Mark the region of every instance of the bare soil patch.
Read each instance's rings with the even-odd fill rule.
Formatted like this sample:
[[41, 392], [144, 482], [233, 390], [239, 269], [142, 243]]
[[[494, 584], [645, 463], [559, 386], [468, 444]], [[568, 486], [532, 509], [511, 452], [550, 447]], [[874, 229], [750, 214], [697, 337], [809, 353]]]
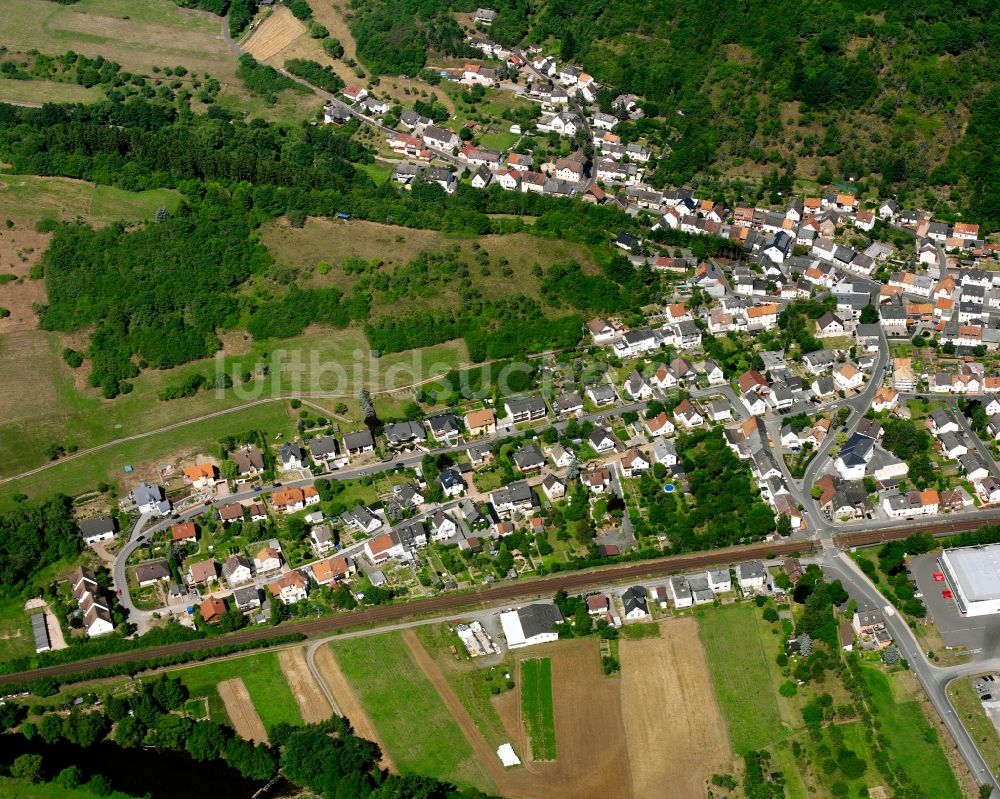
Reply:
[[279, 664], [298, 705], [304, 722], [308, 724], [324, 721], [330, 718], [333, 712], [328, 701], [316, 683], [308, 668], [305, 657], [306, 653], [305, 648], [299, 648], [283, 650], [278, 653]]
[[253, 704], [242, 678], [234, 678], [217, 683], [217, 690], [235, 730], [243, 739], [251, 741], [268, 743], [268, 738], [263, 723]]
[[51, 234], [37, 233], [24, 222], [10, 229], [0, 228], [0, 280], [5, 275], [13, 275], [15, 279], [0, 284], [0, 307], [10, 311], [10, 316], [0, 319], [0, 334], [36, 329], [39, 321], [32, 309], [35, 303], [44, 304], [46, 300], [45, 280], [32, 280], [29, 276], [32, 267], [37, 264], [48, 245]]
[[[517, 653], [518, 659], [544, 656], [552, 659], [553, 697], [558, 758], [551, 762], [531, 762], [526, 760], [528, 747], [520, 715], [520, 686], [494, 699], [494, 706], [510, 736], [509, 740], [524, 765], [505, 770], [435, 663], [415, 637], [404, 636], [416, 661], [439, 693], [502, 795], [528, 799], [575, 799], [600, 796], [609, 799], [641, 799], [662, 794], [663, 788], [643, 796], [633, 792], [619, 692], [619, 681], [605, 678], [600, 667], [598, 644], [595, 640], [577, 639], [523, 650]], [[512, 673], [520, 673], [516, 664]]]
[[349, 719], [354, 730], [357, 735], [378, 744], [382, 753], [380, 767], [393, 771], [398, 771], [375, 727], [349, 682], [341, 670], [329, 646], [323, 646], [316, 651], [315, 662], [319, 673], [330, 689], [342, 714]]
[[694, 618], [680, 618], [661, 623], [663, 637], [638, 640], [623, 640], [620, 645], [622, 710], [632, 774], [633, 791], [636, 797], [654, 796], [662, 785], [671, 785], [673, 795], [680, 797], [700, 797], [705, 795], [705, 780], [714, 773], [724, 773], [733, 771], [733, 757]]
[[296, 18], [287, 7], [281, 6], [275, 9], [256, 29], [242, 46], [244, 50], [250, 53], [259, 61], [266, 61], [278, 54], [300, 37], [306, 34], [306, 29], [303, 23]]

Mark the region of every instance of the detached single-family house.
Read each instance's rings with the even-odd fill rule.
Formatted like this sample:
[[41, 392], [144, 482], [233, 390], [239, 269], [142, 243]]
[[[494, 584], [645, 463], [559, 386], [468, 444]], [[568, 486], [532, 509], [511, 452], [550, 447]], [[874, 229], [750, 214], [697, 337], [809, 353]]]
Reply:
[[210, 582], [217, 579], [218, 573], [217, 569], [218, 565], [214, 559], [203, 560], [191, 564], [187, 573], [187, 580], [189, 584], [193, 585]]
[[624, 618], [627, 620], [639, 620], [650, 617], [649, 616], [646, 594], [646, 590], [644, 586], [638, 585], [630, 588], [623, 592], [621, 597], [624, 611]]
[[352, 570], [351, 564], [344, 556], [336, 556], [314, 563], [311, 568], [313, 579], [320, 585], [326, 585], [338, 580], [342, 580], [349, 576]]
[[286, 606], [305, 600], [308, 596], [308, 580], [300, 571], [292, 570], [271, 583], [267, 586], [272, 596], [282, 601]]
[[160, 582], [164, 582], [169, 580], [171, 575], [169, 569], [165, 560], [160, 559], [147, 563], [139, 564], [136, 568], [136, 580], [140, 588], [150, 586]]
[[104, 514], [89, 519], [81, 520], [78, 525], [82, 537], [85, 543], [90, 545], [115, 538], [118, 528], [116, 518]]
[[470, 436], [491, 435], [495, 434], [496, 430], [496, 417], [493, 408], [487, 408], [482, 410], [472, 411], [466, 414], [464, 422]]
[[249, 558], [234, 555], [230, 555], [223, 563], [222, 572], [223, 576], [231, 587], [235, 587], [249, 582], [253, 579], [253, 563]]
[[370, 430], [363, 430], [359, 431], [346, 433], [343, 437], [345, 451], [352, 456], [364, 454], [373, 452], [375, 448], [375, 440]]
[[766, 583], [766, 570], [762, 561], [758, 560], [753, 560], [740, 563], [736, 568], [738, 582], [741, 590], [745, 593], [758, 593], [764, 590]]
[[605, 429], [601, 427], [595, 427], [588, 437], [588, 443], [596, 453], [602, 453], [610, 451], [615, 448], [615, 441], [612, 435]]
[[466, 490], [466, 485], [460, 471], [454, 468], [448, 468], [441, 471], [438, 479], [443, 491], [444, 495], [451, 498], [459, 496]]
[[282, 445], [279, 450], [279, 461], [283, 471], [299, 470], [305, 467], [308, 463], [308, 459], [305, 451], [298, 443], [290, 442]]
[[211, 464], [199, 464], [194, 466], [184, 467], [183, 472], [185, 481], [190, 482], [195, 489], [202, 489], [214, 485], [216, 480], [216, 467]]
[[172, 507], [170, 501], [166, 499], [165, 490], [160, 486], [141, 482], [132, 490], [131, 495], [137, 509], [142, 514], [167, 515]]
[[260, 549], [254, 558], [254, 569], [257, 574], [265, 574], [275, 572], [279, 570], [281, 566], [281, 553], [269, 545]]
[[321, 555], [335, 548], [336, 544], [335, 538], [329, 526], [324, 524], [312, 527], [309, 535], [312, 548], [317, 555]]
[[543, 480], [541, 484], [542, 490], [545, 494], [547, 498], [551, 501], [564, 497], [566, 492], [566, 484], [553, 474], [548, 474]]

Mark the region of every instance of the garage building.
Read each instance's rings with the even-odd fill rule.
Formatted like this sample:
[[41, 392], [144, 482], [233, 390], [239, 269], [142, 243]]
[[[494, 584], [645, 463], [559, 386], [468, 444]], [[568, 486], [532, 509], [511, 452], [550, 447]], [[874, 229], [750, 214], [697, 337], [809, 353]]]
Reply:
[[960, 612], [966, 616], [981, 616], [1000, 612], [1000, 545], [992, 545], [945, 550], [942, 554], [940, 561], [942, 569]]
[[509, 648], [513, 649], [558, 640], [556, 625], [564, 621], [559, 610], [555, 605], [537, 603], [515, 610], [507, 611], [500, 614], [501, 625]]

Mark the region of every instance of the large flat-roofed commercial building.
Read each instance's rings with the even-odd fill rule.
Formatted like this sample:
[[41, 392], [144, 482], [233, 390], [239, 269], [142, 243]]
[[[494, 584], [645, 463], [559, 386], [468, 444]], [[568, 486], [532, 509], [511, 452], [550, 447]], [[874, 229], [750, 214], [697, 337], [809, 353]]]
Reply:
[[561, 613], [555, 605], [536, 603], [514, 610], [504, 612], [500, 614], [500, 622], [509, 648], [514, 649], [541, 643], [556, 641], [559, 637], [555, 626], [563, 621]]
[[960, 611], [967, 616], [978, 616], [1000, 613], [1000, 545], [993, 545], [945, 550], [940, 559], [942, 569]]

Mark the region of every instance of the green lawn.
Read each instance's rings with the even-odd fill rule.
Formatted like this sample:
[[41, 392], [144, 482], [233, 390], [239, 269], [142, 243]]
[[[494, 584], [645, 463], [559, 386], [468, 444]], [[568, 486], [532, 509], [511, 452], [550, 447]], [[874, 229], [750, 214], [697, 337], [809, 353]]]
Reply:
[[521, 674], [522, 680], [521, 691], [522, 713], [534, 760], [556, 760], [556, 741], [552, 689], [551, 661], [548, 657], [523, 660], [521, 664]]
[[948, 685], [948, 694], [955, 708], [956, 715], [960, 718], [993, 773], [1000, 774], [1000, 736], [986, 712], [972, 684], [971, 679], [961, 678]]
[[862, 667], [862, 675], [871, 693], [876, 714], [880, 722], [880, 734], [887, 738], [889, 751], [893, 761], [923, 793], [936, 799], [961, 799], [963, 794], [945, 756], [935, 728], [929, 724], [918, 701], [899, 696], [890, 680], [894, 678], [872, 667]]
[[392, 174], [392, 166], [383, 162], [375, 162], [360, 165], [360, 169], [372, 178], [376, 185], [380, 185], [386, 182]]
[[489, 149], [500, 151], [506, 151], [516, 143], [521, 136], [509, 132], [486, 133], [479, 137], [480, 145]]
[[[120, 189], [68, 178], [0, 174], [0, 215], [7, 217], [36, 219], [50, 217], [72, 220], [81, 217], [95, 224], [105, 224], [119, 220], [133, 222], [152, 219], [157, 208], [162, 206], [174, 211], [180, 203], [180, 193], [171, 189], [155, 189], [138, 192], [130, 192]], [[5, 92], [4, 82], [0, 81], [0, 99], [15, 99]], [[7, 81], [7, 83], [27, 83], [32, 86], [35, 82]], [[53, 84], [77, 88], [75, 84]]]
[[95, 87], [88, 88], [75, 83], [37, 80], [17, 80], [0, 78], [0, 101], [9, 102], [39, 104], [49, 102], [90, 103], [102, 98], [102, 92]]
[[402, 773], [429, 775], [489, 791], [494, 787], [431, 683], [424, 676], [410, 655], [398, 632], [341, 641], [331, 645], [336, 658], [345, 674], [353, 685], [393, 759]]
[[0, 795], [6, 799], [100, 799], [100, 795], [80, 788], [74, 789], [66, 789], [54, 784], [34, 784], [6, 777], [0, 777]]
[[227, 718], [216, 688], [218, 682], [238, 677], [242, 678], [266, 729], [277, 723], [302, 724], [300, 712], [278, 662], [277, 654], [272, 652], [240, 657], [182, 669], [171, 673], [181, 679], [194, 697], [207, 697], [209, 701], [209, 713], [214, 720]]
[[101, 54], [115, 60], [128, 70], [148, 73], [152, 65], [170, 66], [183, 65], [190, 71], [209, 71], [221, 78], [234, 73], [235, 57], [219, 37], [220, 18], [210, 13], [181, 8], [170, 0], [86, 0], [70, 5], [51, 3], [46, 0], [0, 0], [0, 13], [5, 21], [5, 41], [25, 52], [33, 48], [54, 56], [71, 50], [90, 56]]
[[0, 600], [0, 661], [21, 657], [35, 655], [34, 641], [28, 614], [23, 609], [24, 602], [23, 598], [10, 598]]
[[745, 603], [710, 609], [697, 614], [701, 638], [706, 651], [716, 693], [726, 720], [732, 747], [738, 753], [769, 747], [784, 738], [788, 732], [783, 728], [771, 670], [774, 663], [775, 649], [763, 636], [754, 605]]
[[[51, 468], [0, 486], [0, 510], [10, 507], [14, 493], [22, 492], [33, 498], [46, 496], [58, 491], [71, 496], [93, 489], [100, 481], [124, 479], [123, 468], [126, 464], [135, 464], [165, 457], [184, 449], [208, 449], [225, 435], [241, 433], [253, 429], [262, 429], [271, 439], [278, 432], [289, 435], [292, 428], [283, 402], [275, 402], [261, 405], [190, 424], [135, 440], [119, 443], [77, 459], [54, 464]], [[77, 440], [98, 443], [107, 435], [91, 439], [81, 435]], [[0, 451], [6, 451], [6, 446], [0, 445]], [[89, 420], [95, 423], [99, 420], [94, 417]]]
[[[36, 330], [12, 333], [0, 339], [0, 459], [3, 474], [16, 474], [45, 463], [44, 449], [51, 443], [86, 447], [195, 418], [263, 398], [330, 392], [338, 397], [320, 400], [331, 409], [341, 401], [356, 409], [355, 397], [361, 384], [373, 391], [405, 387], [430, 376], [445, 374], [468, 359], [464, 343], [456, 342], [374, 358], [360, 329], [318, 331], [279, 342], [244, 343], [247, 353], [224, 359], [224, 370], [236, 378], [237, 388], [219, 392], [204, 389], [192, 397], [163, 402], [156, 396], [165, 385], [176, 385], [190, 374], [216, 375], [216, 360], [206, 359], [168, 370], [146, 370], [133, 381], [134, 391], [110, 401], [101, 398], [98, 390], [78, 385], [78, 375], [62, 362], [63, 336]], [[162, 458], [185, 447], [213, 444], [220, 436], [260, 427], [273, 434], [292, 432], [281, 402], [273, 402], [182, 427], [163, 437], [149, 438], [99, 453], [93, 460], [75, 460], [71, 469], [53, 468], [17, 487], [0, 488], [0, 498], [19, 489], [32, 496], [59, 490], [70, 495], [93, 488], [97, 482], [121, 474], [122, 465]], [[265, 352], [270, 375], [243, 390], [239, 375], [260, 365]], [[29, 395], [15, 388], [28, 383], [34, 388]], [[315, 417], [322, 412], [306, 409]]]
[[[506, 681], [504, 675], [513, 672], [509, 660], [487, 669], [476, 665], [475, 660], [464, 658], [464, 649], [457, 636], [450, 633], [448, 625], [426, 625], [416, 628], [417, 635], [428, 652], [437, 662], [439, 667], [465, 708], [473, 718], [486, 740], [495, 747], [509, 740], [509, 736], [491, 701], [493, 687], [503, 687]], [[455, 658], [447, 648], [453, 644], [462, 656], [461, 660]]]

